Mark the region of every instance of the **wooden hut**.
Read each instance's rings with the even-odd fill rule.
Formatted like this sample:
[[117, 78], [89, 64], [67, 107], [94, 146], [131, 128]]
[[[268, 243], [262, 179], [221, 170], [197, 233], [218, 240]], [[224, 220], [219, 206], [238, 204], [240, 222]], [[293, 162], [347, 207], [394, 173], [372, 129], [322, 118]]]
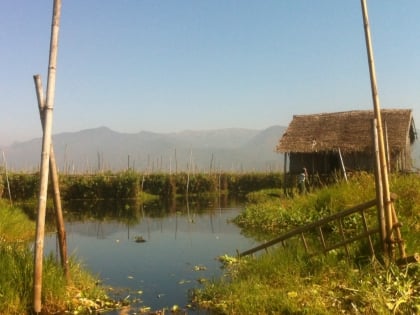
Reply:
[[[289, 156], [289, 174], [296, 174], [305, 166], [311, 174], [330, 174], [339, 170], [374, 171], [374, 157], [372, 123], [374, 116], [373, 111], [365, 110], [307, 115], [295, 115], [276, 147], [276, 151], [285, 154], [285, 166], [287, 162]], [[410, 170], [412, 166], [411, 155], [411, 147], [417, 136], [411, 109], [383, 109], [381, 113], [385, 140], [390, 169], [392, 171]]]

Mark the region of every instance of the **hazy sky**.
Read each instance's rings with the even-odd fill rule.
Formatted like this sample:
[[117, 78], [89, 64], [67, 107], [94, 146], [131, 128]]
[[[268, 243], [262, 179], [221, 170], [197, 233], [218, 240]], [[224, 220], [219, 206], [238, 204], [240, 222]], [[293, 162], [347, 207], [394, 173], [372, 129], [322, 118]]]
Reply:
[[[75, 0], [63, 0], [60, 30], [53, 132], [57, 133], [106, 126], [116, 131], [133, 133], [143, 130], [158, 132], [173, 132], [188, 129], [202, 130], [234, 127], [256, 129], [263, 129], [273, 125], [287, 126], [294, 114], [308, 114], [373, 108], [371, 95], [360, 0]], [[53, 0], [0, 0], [0, 146], [42, 136], [32, 75], [40, 74], [46, 89]], [[368, 4], [381, 108], [412, 108], [415, 120], [420, 127], [420, 0], [368, 0]]]

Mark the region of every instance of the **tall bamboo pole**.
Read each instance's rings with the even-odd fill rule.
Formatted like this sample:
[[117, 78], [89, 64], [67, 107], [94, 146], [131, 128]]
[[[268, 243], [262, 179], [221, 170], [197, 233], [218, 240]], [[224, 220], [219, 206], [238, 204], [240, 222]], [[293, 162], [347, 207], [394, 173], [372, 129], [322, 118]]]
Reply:
[[55, 92], [56, 70], [56, 66], [58, 47], [58, 39], [61, 10], [61, 0], [54, 0], [51, 32], [50, 49], [48, 73], [47, 91], [44, 113], [45, 124], [44, 128], [41, 158], [41, 166], [40, 175], [41, 173], [38, 210], [38, 215], [36, 227], [36, 234], [34, 264], [33, 306], [35, 313], [40, 313], [42, 307], [41, 302], [42, 280], [43, 255], [44, 243], [45, 219], [49, 169], [50, 153], [52, 133], [53, 109]]
[[381, 242], [381, 247], [383, 252], [386, 252], [387, 249], [386, 244], [386, 227], [384, 210], [383, 197], [383, 190], [381, 177], [380, 166], [379, 150], [377, 128], [377, 123], [376, 119], [372, 119], [372, 134], [374, 146], [375, 160], [375, 173], [376, 189], [377, 213], [379, 229]]
[[[49, 167], [50, 177], [53, 185], [54, 199], [54, 206], [56, 218], [56, 224], [58, 233], [59, 247], [60, 253], [61, 263], [66, 279], [70, 281], [69, 269], [68, 271], [67, 249], [66, 234], [63, 216], [60, 192], [59, 185], [59, 181], [58, 174], [53, 146], [51, 142]], [[34, 75], [34, 81], [37, 95], [38, 107], [43, 131], [45, 127], [44, 111], [45, 107], [45, 102], [43, 92], [41, 79], [40, 75]]]
[[380, 168], [383, 191], [383, 200], [386, 224], [386, 243], [388, 257], [392, 257], [392, 246], [391, 242], [392, 234], [392, 223], [391, 200], [389, 187], [387, 162], [385, 148], [380, 107], [379, 97], [377, 88], [376, 75], [371, 39], [367, 9], [366, 0], [361, 0], [361, 3], [363, 15], [364, 27], [369, 69], [370, 74], [371, 88], [374, 110], [374, 114], [377, 121], [378, 139], [379, 150]]

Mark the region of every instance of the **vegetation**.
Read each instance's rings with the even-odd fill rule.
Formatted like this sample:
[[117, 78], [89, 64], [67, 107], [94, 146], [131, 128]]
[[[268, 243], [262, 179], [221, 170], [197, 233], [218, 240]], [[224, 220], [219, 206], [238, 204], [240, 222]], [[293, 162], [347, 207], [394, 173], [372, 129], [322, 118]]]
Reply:
[[[387, 265], [365, 255], [365, 244], [359, 242], [352, 245], [354, 253], [359, 253], [351, 259], [345, 259], [338, 249], [325, 255], [309, 258], [304, 251], [297, 246], [290, 246], [274, 249], [255, 258], [224, 258], [226, 270], [224, 278], [206, 283], [204, 288], [195, 292], [195, 302], [202, 307], [209, 308], [216, 314], [336, 314], [340, 313], [363, 314], [416, 314], [420, 312], [420, 266], [418, 262], [399, 267], [392, 263]], [[244, 213], [236, 218], [236, 222], [249, 233], [266, 239], [290, 229], [374, 198], [374, 181], [372, 176], [367, 174], [358, 174], [345, 183], [322, 189], [314, 193], [291, 199], [284, 198], [279, 190], [267, 190], [249, 195], [249, 202]], [[412, 254], [419, 249], [420, 229], [420, 178], [416, 175], [395, 175], [390, 178], [391, 190], [399, 196], [395, 205], [399, 219], [403, 224], [402, 233], [407, 245], [407, 253]]]
[[[34, 222], [29, 220], [19, 208], [13, 207], [0, 200], [0, 244], [0, 314], [28, 314], [32, 304], [33, 270], [34, 257], [30, 247], [30, 243], [34, 236], [35, 230]], [[106, 295], [105, 289], [98, 285], [98, 279], [86, 271], [84, 267], [72, 258], [70, 262], [71, 283], [67, 283], [60, 265], [53, 256], [49, 255], [45, 258], [43, 266], [43, 309], [48, 314], [63, 310], [89, 313], [93, 310], [114, 307], [115, 303], [109, 300]]]
[[[163, 198], [172, 197], [176, 195], [199, 195], [212, 193], [227, 192], [235, 196], [242, 195], [258, 189], [281, 187], [281, 177], [279, 173], [249, 173], [245, 174], [231, 173], [188, 174], [184, 172], [173, 174], [145, 174], [132, 171], [127, 171], [119, 173], [107, 173], [76, 175], [60, 174], [60, 189], [64, 200], [78, 199], [86, 199], [95, 200], [106, 199], [126, 199], [143, 198], [145, 193], [159, 196]], [[11, 173], [8, 178], [12, 200], [28, 200], [37, 198], [39, 186], [39, 174]], [[0, 176], [0, 197], [7, 198], [9, 192], [6, 185], [6, 178]]]

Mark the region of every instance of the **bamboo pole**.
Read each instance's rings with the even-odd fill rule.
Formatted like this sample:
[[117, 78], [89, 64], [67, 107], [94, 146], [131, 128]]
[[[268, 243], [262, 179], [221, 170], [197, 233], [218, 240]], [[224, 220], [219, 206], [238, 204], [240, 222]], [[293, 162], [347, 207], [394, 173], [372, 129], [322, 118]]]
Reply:
[[380, 235], [382, 252], [386, 252], [387, 247], [386, 244], [386, 224], [384, 211], [383, 196], [383, 192], [381, 176], [380, 165], [379, 153], [378, 142], [377, 127], [377, 123], [376, 119], [372, 119], [372, 134], [374, 146], [375, 162], [375, 167], [376, 195], [378, 218], [378, 223]]
[[378, 139], [379, 149], [380, 167], [383, 190], [383, 200], [385, 213], [386, 227], [386, 231], [387, 253], [388, 257], [392, 257], [392, 247], [391, 243], [392, 235], [392, 223], [391, 202], [388, 177], [388, 171], [383, 132], [379, 97], [377, 88], [376, 75], [371, 39], [367, 9], [366, 0], [361, 0], [361, 3], [363, 15], [364, 27], [369, 69], [371, 85], [371, 90], [375, 117], [377, 121]]
[[48, 184], [49, 168], [51, 142], [52, 134], [53, 109], [55, 92], [56, 72], [56, 66], [58, 47], [58, 39], [61, 10], [61, 0], [54, 0], [51, 33], [50, 50], [46, 99], [44, 113], [45, 126], [43, 134], [42, 152], [41, 156], [40, 185], [38, 209], [38, 215], [36, 227], [36, 234], [34, 262], [33, 304], [34, 312], [38, 314], [41, 310], [42, 306], [41, 302], [42, 280], [43, 255], [44, 243], [45, 221], [47, 193]]
[[346, 172], [346, 170], [343, 159], [340, 148], [338, 148], [338, 150], [341, 166], [346, 183], [348, 180]]
[[[51, 143], [50, 153], [50, 157], [49, 166], [50, 176], [53, 186], [54, 206], [56, 218], [56, 223], [58, 235], [60, 256], [61, 260], [61, 264], [66, 278], [69, 282], [70, 278], [68, 267], [67, 252], [66, 234], [64, 221], [63, 216], [62, 208], [60, 191], [59, 186], [59, 180], [53, 144]], [[43, 92], [41, 79], [40, 75], [35, 75], [34, 79], [37, 96], [38, 106], [42, 127], [43, 131], [45, 127], [44, 111], [45, 107], [45, 102]]]

